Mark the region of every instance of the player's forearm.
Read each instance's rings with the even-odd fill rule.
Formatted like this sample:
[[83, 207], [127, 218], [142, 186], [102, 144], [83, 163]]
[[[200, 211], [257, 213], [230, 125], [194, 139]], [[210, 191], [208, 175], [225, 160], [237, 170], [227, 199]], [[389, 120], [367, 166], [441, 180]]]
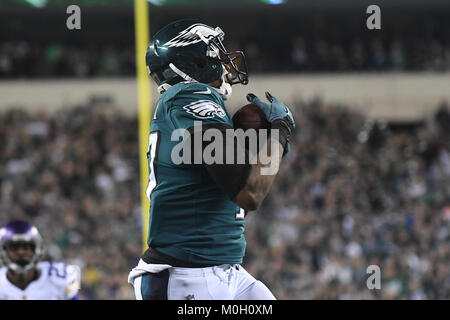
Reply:
[[[241, 191], [237, 194], [235, 202], [241, 207], [249, 211], [256, 210], [260, 205], [270, 190], [279, 168], [284, 150], [282, 145], [277, 140], [269, 139], [267, 144], [259, 151], [257, 163], [251, 165], [250, 173], [244, 186]], [[270, 159], [270, 163], [265, 163], [262, 159]], [[272, 147], [279, 148], [273, 152], [272, 151]]]

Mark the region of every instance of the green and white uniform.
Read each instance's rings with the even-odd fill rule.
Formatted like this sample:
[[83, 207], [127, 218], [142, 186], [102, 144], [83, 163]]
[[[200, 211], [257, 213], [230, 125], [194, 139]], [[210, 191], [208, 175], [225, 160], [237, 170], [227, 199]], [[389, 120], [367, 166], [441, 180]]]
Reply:
[[150, 178], [147, 194], [150, 198], [150, 215], [148, 245], [167, 255], [183, 261], [201, 264], [240, 264], [245, 251], [244, 222], [242, 211], [215, 182], [203, 165], [187, 164], [174, 164], [171, 158], [172, 150], [180, 141], [171, 141], [172, 133], [178, 129], [188, 129], [194, 126], [194, 121], [200, 121], [203, 126], [214, 125], [233, 126], [231, 118], [225, 107], [223, 100], [213, 87], [200, 83], [189, 83], [184, 82], [174, 85], [162, 94], [157, 104], [151, 124], [150, 142], [148, 154]]

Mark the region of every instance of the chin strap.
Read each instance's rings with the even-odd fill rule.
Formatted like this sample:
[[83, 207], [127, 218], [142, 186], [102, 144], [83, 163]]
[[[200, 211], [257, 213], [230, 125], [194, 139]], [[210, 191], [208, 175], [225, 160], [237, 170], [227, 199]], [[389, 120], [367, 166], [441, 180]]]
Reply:
[[214, 88], [221, 96], [224, 99], [222, 100], [226, 100], [231, 97], [232, 93], [232, 88], [231, 84], [227, 82], [227, 76], [228, 72], [225, 67], [223, 67], [224, 71], [222, 75], [222, 82], [220, 87], [218, 88]]
[[16, 274], [24, 274], [35, 267], [35, 264], [29, 264], [25, 266], [21, 266], [15, 263], [11, 263], [8, 265], [8, 269], [9, 269]]
[[7, 267], [16, 274], [24, 274], [36, 267], [36, 266], [40, 260], [43, 254], [41, 249], [36, 249], [36, 252], [30, 262], [23, 266], [18, 264], [18, 263], [11, 262], [7, 263]]
[[179, 69], [172, 63], [170, 63], [169, 66], [169, 68], [181, 77], [186, 81], [191, 82], [198, 82], [198, 81], [189, 76], [185, 73]]
[[226, 100], [231, 97], [232, 93], [232, 89], [231, 85], [227, 82], [223, 80], [221, 86], [218, 88], [213, 88], [222, 96], [223, 100]]
[[[175, 73], [182, 78], [187, 82], [198, 82], [198, 81], [194, 79], [175, 66], [173, 63], [170, 63], [169, 66], [170, 69]], [[164, 83], [158, 87], [158, 91], [160, 95], [162, 93], [169, 89], [172, 85], [168, 84], [169, 83]]]

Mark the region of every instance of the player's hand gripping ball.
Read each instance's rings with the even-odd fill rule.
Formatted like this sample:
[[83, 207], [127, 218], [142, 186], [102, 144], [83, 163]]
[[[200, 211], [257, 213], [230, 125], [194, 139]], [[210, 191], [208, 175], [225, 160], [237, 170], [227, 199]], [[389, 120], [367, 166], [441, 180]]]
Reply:
[[269, 102], [265, 102], [260, 99], [255, 95], [251, 93], [247, 94], [247, 99], [252, 105], [256, 105], [262, 112], [268, 122], [271, 129], [278, 129], [280, 142], [284, 146], [283, 157], [288, 153], [290, 149], [290, 145], [289, 138], [292, 134], [295, 129], [295, 122], [291, 110], [284, 104], [268, 92], [265, 92], [266, 98]]
[[261, 129], [270, 129], [270, 124], [267, 120], [265, 114], [261, 108], [254, 104], [250, 103], [239, 109], [234, 115], [232, 119], [233, 123], [235, 129], [242, 128], [240, 129], [246, 130], [252, 128], [256, 130]]

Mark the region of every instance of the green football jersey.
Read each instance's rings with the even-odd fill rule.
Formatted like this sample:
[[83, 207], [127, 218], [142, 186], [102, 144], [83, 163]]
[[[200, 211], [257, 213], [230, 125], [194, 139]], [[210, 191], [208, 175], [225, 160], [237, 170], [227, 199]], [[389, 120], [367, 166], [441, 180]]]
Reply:
[[231, 118], [225, 107], [223, 100], [215, 89], [205, 84], [184, 82], [174, 85], [162, 94], [156, 106], [152, 120], [148, 153], [149, 169], [150, 174], [147, 195], [150, 200], [150, 211], [148, 245], [165, 254], [186, 262], [205, 264], [230, 264], [241, 263], [246, 244], [244, 236], [244, 213], [213, 180], [204, 166], [185, 163], [177, 164], [172, 161], [172, 150], [181, 140], [172, 141], [172, 133], [178, 129], [188, 129], [201, 121], [202, 126], [214, 124], [233, 126]]

